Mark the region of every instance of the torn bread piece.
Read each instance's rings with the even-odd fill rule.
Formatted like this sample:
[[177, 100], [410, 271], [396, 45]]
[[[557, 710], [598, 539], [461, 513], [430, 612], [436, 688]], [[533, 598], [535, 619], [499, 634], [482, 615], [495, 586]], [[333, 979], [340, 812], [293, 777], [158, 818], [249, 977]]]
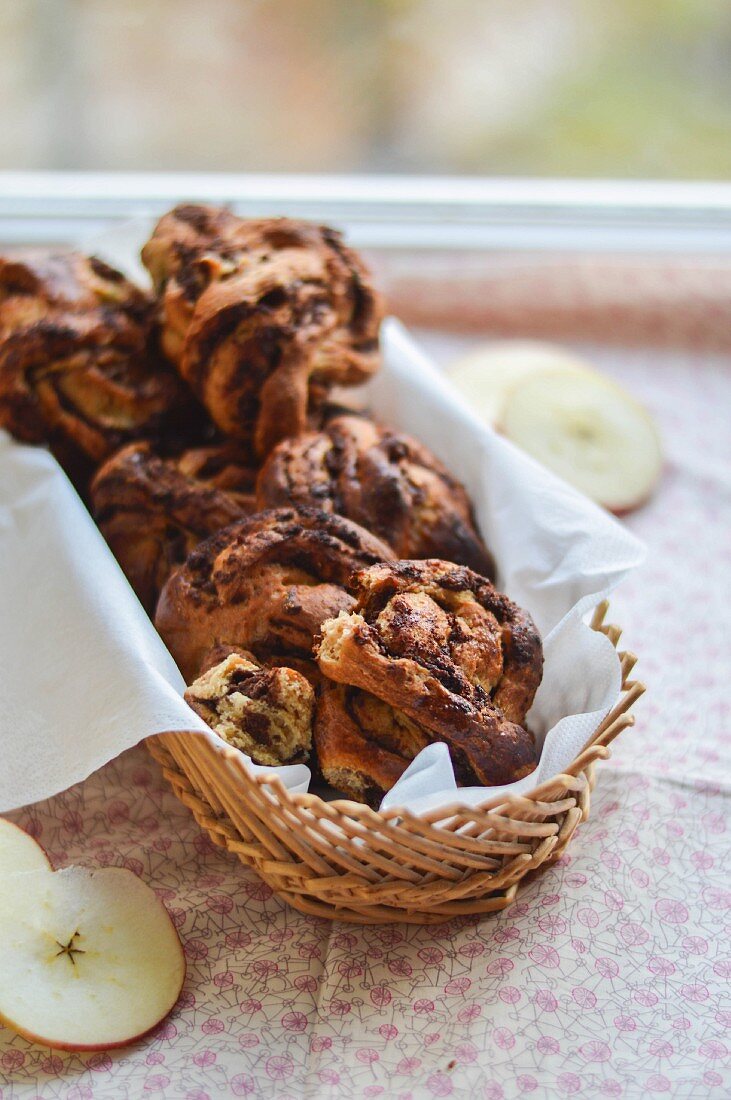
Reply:
[[210, 668], [191, 684], [185, 693], [185, 699], [194, 711], [221, 737], [229, 744], [245, 753], [257, 764], [271, 766], [306, 762], [310, 757], [314, 711], [314, 691], [307, 679], [300, 672], [287, 667], [265, 668], [238, 653], [231, 653], [224, 660]]

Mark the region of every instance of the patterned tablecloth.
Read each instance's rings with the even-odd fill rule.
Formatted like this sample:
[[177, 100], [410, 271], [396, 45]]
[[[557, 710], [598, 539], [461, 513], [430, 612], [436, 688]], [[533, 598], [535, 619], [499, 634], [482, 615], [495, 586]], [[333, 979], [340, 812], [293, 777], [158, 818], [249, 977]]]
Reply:
[[[649, 563], [613, 599], [612, 618], [625, 627], [624, 642], [641, 656], [637, 672], [649, 690], [637, 708], [637, 727], [620, 738], [612, 761], [601, 768], [592, 813], [559, 865], [524, 890], [513, 907], [500, 915], [461, 919], [435, 928], [335, 925], [288, 910], [252, 873], [212, 846], [165, 787], [155, 764], [142, 749], [132, 750], [76, 788], [13, 816], [43, 841], [55, 864], [125, 865], [156, 886], [181, 933], [189, 965], [185, 989], [173, 1014], [147, 1039], [123, 1051], [85, 1055], [51, 1053], [0, 1029], [0, 1094], [3, 1098], [36, 1096], [75, 1099], [156, 1096], [202, 1100], [220, 1097], [448, 1097], [665, 1096], [702, 1098], [731, 1095], [728, 980], [731, 974], [728, 808], [729, 651], [731, 624], [729, 497], [731, 493], [731, 370], [728, 360], [710, 355], [594, 349], [595, 360], [633, 389], [655, 413], [663, 429], [668, 459], [662, 490], [629, 524], [650, 546]], [[454, 352], [454, 342], [432, 337], [431, 348], [444, 361]]]

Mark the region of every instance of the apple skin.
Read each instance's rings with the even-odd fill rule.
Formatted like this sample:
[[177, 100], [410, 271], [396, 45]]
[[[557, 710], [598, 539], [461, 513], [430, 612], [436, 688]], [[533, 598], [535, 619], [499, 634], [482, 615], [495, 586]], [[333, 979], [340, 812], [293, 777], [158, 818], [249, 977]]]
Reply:
[[70, 1053], [89, 1053], [109, 1051], [127, 1047], [141, 1040], [150, 1034], [163, 1021], [159, 1021], [145, 1031], [131, 1038], [117, 1042], [104, 1044], [74, 1045], [61, 1042], [52, 1042], [23, 1029], [4, 1017], [0, 1014], [0, 1023], [30, 1043], [50, 1049]]
[[[642, 495], [630, 503], [618, 506], [610, 506], [594, 498], [595, 503], [617, 518], [621, 519], [630, 515], [644, 507], [654, 496], [666, 472], [666, 464], [662, 463], [653, 481]], [[494, 430], [509, 439], [509, 437], [499, 424], [495, 424]]]
[[[0, 1010], [0, 1022], [30, 1042], [52, 1049], [69, 1052], [96, 1052], [123, 1048], [139, 1041], [152, 1032], [173, 1010], [187, 977], [187, 965], [181, 941], [171, 917], [163, 903], [154, 896], [154, 892], [132, 872], [122, 868], [109, 868], [93, 871], [77, 867], [72, 867], [56, 872], [45, 869], [27, 872], [12, 872], [5, 876], [0, 876], [0, 881], [7, 891], [12, 879], [26, 880], [17, 884], [20, 891], [35, 879], [48, 880], [63, 876], [83, 876], [93, 879], [94, 875], [108, 876], [113, 875], [129, 877], [130, 881], [135, 880], [135, 889], [141, 888], [154, 898], [155, 919], [159, 920], [162, 914], [171, 934], [169, 938], [160, 932], [160, 925], [154, 930], [157, 941], [164, 940], [165, 950], [170, 949], [170, 957], [175, 959], [175, 983], [170, 992], [177, 988], [174, 1000], [163, 1009], [158, 1005], [159, 1015], [153, 1021], [132, 1034], [125, 1034], [119, 1039], [87, 1042], [69, 1041], [39, 1034], [31, 1028], [14, 1020], [12, 1015]], [[44, 934], [50, 931], [53, 925], [49, 925]], [[91, 946], [94, 953], [94, 941], [92, 936]], [[90, 932], [86, 931], [82, 935], [88, 936]]]
[[[561, 365], [530, 373], [505, 390], [502, 414], [495, 425], [497, 431], [614, 515], [627, 515], [649, 501], [660, 482], [664, 467], [660, 434], [650, 414], [633, 396], [612, 380], [588, 368], [578, 371], [572, 362], [565, 370]], [[577, 428], [590, 431], [595, 425], [598, 429], [597, 435], [606, 465], [596, 477], [586, 476], [581, 443], [575, 451], [573, 465], [569, 468], [565, 460], [555, 464], [551, 446], [547, 446], [550, 438], [578, 441]], [[534, 435], [526, 437], [526, 423], [533, 428]], [[633, 455], [633, 466], [628, 470], [627, 459]]]
[[617, 518], [623, 518], [637, 511], [649, 503], [655, 494], [659, 485], [667, 471], [667, 466], [663, 462], [654, 481], [645, 494], [639, 499], [631, 504], [617, 507], [611, 507], [607, 509]]
[[[621, 519], [630, 515], [644, 507], [654, 496], [660, 483], [666, 472], [666, 465], [662, 463], [654, 480], [643, 495], [631, 503], [620, 506], [612, 506], [606, 505], [599, 501], [593, 501], [617, 518]], [[509, 438], [498, 423], [494, 430], [499, 434]]]

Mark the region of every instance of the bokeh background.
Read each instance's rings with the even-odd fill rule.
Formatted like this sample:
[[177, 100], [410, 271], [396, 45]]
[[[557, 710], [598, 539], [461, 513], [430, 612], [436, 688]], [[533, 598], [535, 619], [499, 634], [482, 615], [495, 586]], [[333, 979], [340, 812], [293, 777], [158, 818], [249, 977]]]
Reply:
[[722, 178], [731, 175], [731, 3], [727, 0], [331, 0], [0, 0], [0, 96], [2, 120], [0, 167], [26, 169], [184, 169], [254, 171], [450, 173], [581, 177]]

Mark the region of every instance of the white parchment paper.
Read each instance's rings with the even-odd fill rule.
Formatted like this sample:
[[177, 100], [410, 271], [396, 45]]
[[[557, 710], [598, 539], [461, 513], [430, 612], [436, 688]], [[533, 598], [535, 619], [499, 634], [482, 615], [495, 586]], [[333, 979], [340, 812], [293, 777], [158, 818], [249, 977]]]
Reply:
[[[0, 432], [0, 812], [62, 792], [147, 735], [172, 730], [196, 730], [218, 740], [182, 700], [183, 680], [83, 505], [53, 458], [40, 449], [22, 446]], [[507, 789], [527, 790], [568, 765], [620, 694], [620, 666], [611, 642], [588, 627], [581, 617], [643, 559], [643, 546], [613, 519], [483, 425], [424, 356], [398, 322], [389, 319], [383, 330], [384, 367], [365, 392], [375, 416], [424, 440], [466, 485], [475, 503], [478, 523], [498, 563], [500, 587], [532, 613], [544, 637], [545, 675], [528, 720], [543, 749], [536, 772]], [[384, 801], [384, 806], [407, 805], [416, 812], [455, 800], [456, 785], [446, 745], [435, 744], [422, 751]], [[306, 790], [310, 771], [301, 765], [276, 769], [289, 789]], [[461, 788], [458, 798], [472, 805], [496, 794], [496, 788]], [[132, 251], [127, 236], [103, 253], [121, 266]]]

